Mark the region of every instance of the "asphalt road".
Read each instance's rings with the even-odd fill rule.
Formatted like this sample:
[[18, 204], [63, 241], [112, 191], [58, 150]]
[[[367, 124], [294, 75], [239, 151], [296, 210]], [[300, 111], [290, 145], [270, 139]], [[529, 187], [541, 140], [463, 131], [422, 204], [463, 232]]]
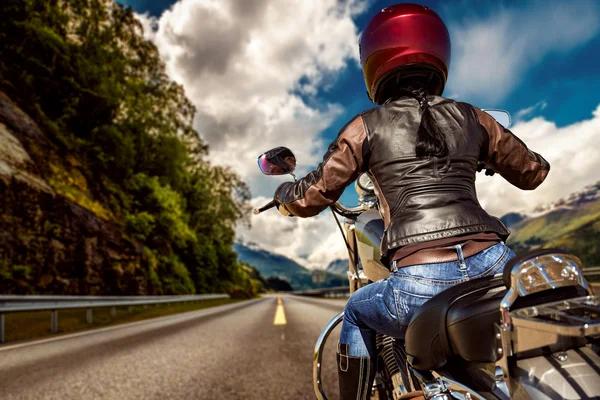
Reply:
[[[4, 400], [19, 399], [163, 399], [314, 399], [312, 380], [312, 362], [314, 345], [323, 327], [335, 314], [343, 309], [344, 300], [316, 299], [283, 295], [282, 302], [285, 324], [275, 325], [275, 321], [282, 323], [281, 314], [276, 318], [278, 303], [276, 296], [161, 318], [18, 347], [0, 347], [0, 398]], [[339, 326], [328, 342], [323, 364], [323, 376], [326, 389], [332, 399], [337, 398], [337, 373], [335, 367], [335, 347], [339, 332]]]

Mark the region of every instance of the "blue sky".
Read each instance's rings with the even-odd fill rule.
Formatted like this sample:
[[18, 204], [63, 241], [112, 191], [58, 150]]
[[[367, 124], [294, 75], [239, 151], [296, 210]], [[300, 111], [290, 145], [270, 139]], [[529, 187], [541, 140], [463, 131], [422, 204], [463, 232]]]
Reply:
[[[249, 183], [257, 204], [267, 198], [281, 180], [257, 175], [253, 159], [268, 145], [289, 145], [297, 154], [304, 171], [315, 167], [327, 146], [346, 122], [358, 113], [373, 106], [366, 95], [363, 78], [357, 61], [357, 35], [374, 14], [396, 1], [328, 0], [286, 2], [275, 0], [183, 0], [176, 1], [144, 0], [120, 0], [139, 13], [147, 28], [148, 37], [156, 42], [172, 77], [181, 82], [199, 110], [196, 127], [211, 147], [215, 162], [224, 162], [238, 171]], [[459, 0], [418, 2], [436, 10], [449, 27], [453, 52], [449, 81], [444, 95], [482, 107], [507, 109], [516, 121], [513, 131], [553, 164], [552, 178], [533, 194], [516, 192], [500, 179], [478, 181], [478, 190], [483, 206], [495, 215], [514, 210], [525, 211], [554, 200], [600, 178], [598, 143], [600, 136], [600, 114], [592, 116], [600, 103], [600, 3], [596, 1], [499, 1]], [[266, 247], [303, 256], [302, 252], [268, 237], [262, 244]], [[270, 218], [256, 221], [254, 231], [245, 235], [265, 235], [274, 220]], [[314, 235], [316, 228], [306, 222], [293, 222], [287, 229]], [[356, 203], [355, 191], [351, 185], [341, 199], [347, 203]], [[335, 19], [329, 9], [338, 9]], [[244, 69], [244, 63], [258, 66]], [[277, 108], [275, 114], [264, 109]], [[255, 49], [259, 57], [250, 56]]]
[[[566, 54], [558, 54], [550, 55], [541, 60], [523, 77], [521, 85], [509, 97], [495, 104], [481, 104], [481, 107], [494, 107], [506, 109], [513, 114], [542, 100], [547, 99], [548, 105], [539, 115], [551, 118], [560, 127], [588, 117], [598, 104], [600, 99], [600, 35], [596, 35], [594, 39]], [[359, 66], [350, 62], [348, 68], [339, 75], [331, 88], [319, 92], [319, 99], [343, 104], [347, 111], [335, 122], [334, 131], [338, 125], [343, 126], [345, 119], [373, 105], [366, 96], [364, 84]], [[417, 2], [432, 8], [446, 21], [452, 21], [487, 16], [505, 8], [517, 8], [524, 2], [512, 1], [489, 1], [474, 0], [470, 1], [423, 1]], [[146, 13], [158, 17], [175, 2], [171, 0], [123, 0], [119, 3], [131, 6], [137, 13]], [[399, 1], [376, 1], [370, 3], [368, 10], [355, 18], [356, 25], [361, 28], [381, 9]], [[325, 137], [334, 137], [335, 133], [329, 130], [325, 133]], [[570, 2], [566, 0], [563, 3], [567, 8]], [[469, 102], [469, 97], [461, 100]]]

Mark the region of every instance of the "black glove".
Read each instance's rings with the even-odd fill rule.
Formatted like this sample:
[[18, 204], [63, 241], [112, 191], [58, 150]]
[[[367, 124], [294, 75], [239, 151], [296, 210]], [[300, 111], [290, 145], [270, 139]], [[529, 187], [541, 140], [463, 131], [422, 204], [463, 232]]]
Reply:
[[493, 176], [495, 173], [495, 171], [483, 162], [478, 162], [476, 169], [477, 172], [480, 172], [485, 169], [485, 175], [488, 176]]
[[274, 199], [277, 208], [280, 213], [285, 216], [291, 217], [295, 216], [290, 212], [289, 212], [285, 206], [285, 205], [281, 204], [280, 200], [278, 195], [281, 189], [285, 186], [290, 184], [294, 185], [290, 182], [285, 182], [277, 188], [275, 192]]

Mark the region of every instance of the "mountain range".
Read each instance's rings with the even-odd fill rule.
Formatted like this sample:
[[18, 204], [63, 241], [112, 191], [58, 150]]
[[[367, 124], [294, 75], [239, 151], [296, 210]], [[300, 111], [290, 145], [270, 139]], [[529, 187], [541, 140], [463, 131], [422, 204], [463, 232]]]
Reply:
[[507, 214], [502, 219], [509, 227], [512, 232], [507, 244], [517, 253], [539, 248], [559, 248], [571, 252], [581, 259], [585, 267], [600, 266], [600, 181], [555, 202], [540, 206], [528, 214]]
[[346, 272], [349, 271], [349, 260], [347, 259], [337, 259], [332, 261], [331, 261], [325, 269], [327, 271], [332, 273], [341, 275], [346, 276]]
[[291, 259], [284, 256], [270, 252], [251, 242], [246, 243], [240, 242], [236, 242], [233, 247], [237, 254], [239, 260], [254, 267], [266, 278], [274, 277], [288, 281], [294, 290], [301, 290], [330, 287], [344, 286], [348, 284], [347, 276], [325, 270], [309, 270]]

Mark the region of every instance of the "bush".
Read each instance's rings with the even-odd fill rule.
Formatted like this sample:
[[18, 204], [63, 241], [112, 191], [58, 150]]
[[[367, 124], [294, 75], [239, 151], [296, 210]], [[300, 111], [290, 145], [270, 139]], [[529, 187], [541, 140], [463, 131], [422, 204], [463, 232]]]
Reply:
[[35, 292], [30, 283], [31, 277], [31, 269], [29, 266], [21, 265], [14, 265], [8, 266], [5, 262], [0, 262], [0, 293], [30, 294]]
[[162, 279], [163, 294], [171, 295], [194, 294], [195, 292], [195, 288], [192, 280], [191, 280], [189, 272], [184, 264], [180, 262], [177, 256], [158, 256], [159, 267], [158, 265], [159, 275]]
[[125, 226], [127, 231], [135, 238], [141, 241], [145, 241], [150, 234], [153, 230], [155, 226], [155, 217], [147, 212], [143, 211], [136, 214], [130, 214], [128, 212], [125, 216]]
[[[135, 204], [134, 208], [138, 211], [138, 216], [143, 215], [143, 228], [148, 229], [144, 236], [145, 237], [151, 233], [157, 236], [166, 236], [167, 239], [181, 249], [185, 248], [188, 242], [195, 242], [196, 236], [187, 224], [188, 216], [185, 212], [185, 202], [180, 194], [173, 190], [167, 185], [161, 185], [157, 177], [150, 177], [142, 173], [134, 175], [128, 182], [128, 185], [135, 198]], [[137, 217], [135, 222], [140, 222]]]

